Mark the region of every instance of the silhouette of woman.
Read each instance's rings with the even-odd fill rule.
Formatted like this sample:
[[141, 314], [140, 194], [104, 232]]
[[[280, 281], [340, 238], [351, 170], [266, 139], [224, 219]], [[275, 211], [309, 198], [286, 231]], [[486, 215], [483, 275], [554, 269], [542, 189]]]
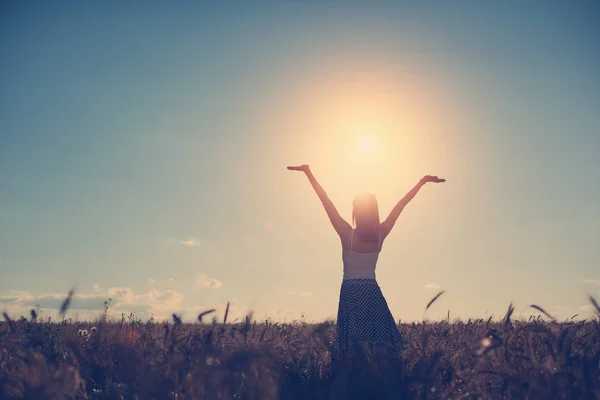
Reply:
[[352, 216], [354, 228], [341, 217], [334, 205], [313, 175], [308, 165], [288, 166], [289, 170], [304, 172], [321, 201], [333, 226], [341, 239], [343, 266], [343, 281], [341, 286], [336, 329], [336, 347], [344, 354], [351, 354], [363, 346], [389, 351], [398, 356], [405, 347], [404, 341], [402, 337], [376, 280], [375, 271], [377, 261], [383, 242], [390, 232], [403, 209], [414, 197], [423, 185], [429, 182], [440, 183], [446, 181], [435, 176], [427, 175], [397, 203], [385, 221], [380, 223], [377, 200], [374, 195], [367, 193], [360, 194], [354, 199]]

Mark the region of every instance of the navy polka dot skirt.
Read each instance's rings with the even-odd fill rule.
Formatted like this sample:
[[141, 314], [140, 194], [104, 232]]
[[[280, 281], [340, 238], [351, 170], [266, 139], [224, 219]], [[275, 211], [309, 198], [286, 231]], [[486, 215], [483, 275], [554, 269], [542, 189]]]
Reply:
[[370, 348], [382, 349], [394, 356], [399, 356], [406, 347], [402, 337], [390, 311], [386, 301], [376, 280], [372, 279], [351, 279], [343, 281], [340, 292], [340, 298], [337, 319], [336, 342], [336, 348], [343, 353], [351, 354], [364, 345]]

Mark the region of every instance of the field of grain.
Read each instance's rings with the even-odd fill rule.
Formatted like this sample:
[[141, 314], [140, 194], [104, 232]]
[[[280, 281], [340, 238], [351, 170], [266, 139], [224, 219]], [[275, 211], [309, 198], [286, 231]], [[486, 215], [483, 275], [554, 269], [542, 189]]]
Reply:
[[[216, 316], [210, 311], [200, 315], [197, 323], [183, 323], [176, 314], [170, 322], [141, 321], [132, 315], [115, 320], [105, 317], [91, 323], [80, 323], [69, 320], [58, 322], [40, 320], [33, 309], [30, 318], [11, 319], [6, 313], [0, 327], [0, 397], [8, 399], [392, 399], [464, 399], [487, 398], [540, 399], [600, 399], [600, 323], [597, 316], [592, 320], [558, 322], [547, 316], [521, 321], [511, 319], [513, 307], [509, 307], [507, 314], [499, 321], [485, 320], [426, 322], [398, 325], [409, 346], [402, 359], [389, 359], [367, 351], [352, 361], [342, 360], [332, 346], [335, 329], [334, 322], [285, 324], [253, 321], [250, 315], [242, 322], [229, 323], [226, 316]], [[594, 300], [590, 298], [599, 316], [600, 310]], [[68, 306], [68, 298], [62, 311]]]

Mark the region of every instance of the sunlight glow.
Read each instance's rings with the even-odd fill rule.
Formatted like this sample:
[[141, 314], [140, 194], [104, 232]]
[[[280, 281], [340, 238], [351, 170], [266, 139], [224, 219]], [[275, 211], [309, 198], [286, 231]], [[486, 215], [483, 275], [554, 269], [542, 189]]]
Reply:
[[375, 143], [373, 139], [369, 137], [363, 137], [359, 139], [358, 146], [359, 153], [364, 156], [373, 156], [376, 152], [376, 147]]
[[423, 175], [439, 169], [435, 165], [443, 162], [450, 153], [445, 148], [446, 141], [451, 139], [453, 121], [451, 116], [461, 113], [452, 113], [448, 105], [440, 106], [442, 98], [432, 83], [435, 77], [415, 72], [419, 68], [391, 69], [385, 64], [369, 63], [350, 69], [343, 64], [333, 62], [313, 74], [308, 75], [298, 83], [298, 89], [293, 100], [276, 123], [278, 132], [283, 126], [290, 134], [282, 145], [289, 152], [282, 163], [292, 159], [296, 162], [309, 164], [331, 198], [337, 201], [338, 211], [344, 215], [351, 215], [351, 202], [356, 194], [366, 191], [375, 194], [380, 201], [380, 207], [393, 207], [399, 196], [414, 185]]

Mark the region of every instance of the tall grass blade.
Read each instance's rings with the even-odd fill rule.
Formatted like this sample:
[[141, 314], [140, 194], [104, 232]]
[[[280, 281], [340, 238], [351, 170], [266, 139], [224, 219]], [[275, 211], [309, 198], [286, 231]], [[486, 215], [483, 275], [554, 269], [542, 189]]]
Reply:
[[426, 311], [445, 291], [441, 291], [433, 297], [427, 305], [425, 309]]
[[536, 305], [530, 305], [529, 307], [533, 308], [541, 312], [549, 318], [553, 320], [554, 321], [556, 321], [556, 319], [547, 312], [541, 307]]
[[60, 310], [60, 315], [64, 317], [65, 314], [69, 307], [71, 302], [74, 295], [74, 289], [71, 289], [68, 294], [67, 298], [65, 299], [61, 305]]
[[216, 311], [215, 309], [212, 309], [205, 311], [199, 314], [198, 317], [199, 322], [202, 322], [203, 318], [203, 317]]
[[173, 313], [172, 316], [173, 320], [175, 325], [181, 325], [182, 323], [181, 316], [180, 318], [177, 314]]
[[16, 324], [9, 316], [6, 312], [3, 312], [3, 315], [8, 324], [10, 330], [13, 334], [16, 330]]
[[230, 304], [230, 302], [227, 302], [227, 304], [225, 312], [224, 319], [223, 323], [226, 324], [229, 310]]
[[505, 324], [510, 324], [511, 320], [511, 317], [514, 311], [514, 307], [513, 307], [512, 303], [510, 303], [506, 314], [504, 320]]
[[600, 306], [595, 299], [595, 298], [590, 295], [589, 294], [589, 299], [591, 303], [592, 303], [596, 310], [595, 310], [597, 315], [600, 317]]

